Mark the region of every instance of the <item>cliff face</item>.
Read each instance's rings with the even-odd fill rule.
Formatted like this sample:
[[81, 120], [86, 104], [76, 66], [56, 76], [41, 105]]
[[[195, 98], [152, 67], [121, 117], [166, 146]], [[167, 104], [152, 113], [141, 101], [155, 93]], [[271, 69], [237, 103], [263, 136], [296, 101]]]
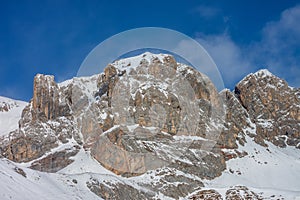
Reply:
[[[289, 87], [285, 81], [264, 70], [247, 76], [237, 84], [233, 93], [226, 89], [218, 93], [211, 81], [203, 74], [188, 66], [177, 63], [172, 56], [146, 53], [139, 56], [114, 62], [106, 67], [103, 73], [89, 77], [73, 79], [59, 84], [55, 83], [53, 76], [37, 74], [34, 80], [33, 98], [23, 111], [18, 129], [1, 139], [0, 154], [15, 162], [30, 162], [30, 168], [41, 171], [56, 172], [71, 164], [75, 155], [81, 150], [86, 151], [103, 166], [114, 173], [125, 177], [148, 176], [149, 180], [138, 183], [139, 187], [153, 191], [157, 191], [166, 196], [174, 198], [184, 197], [203, 186], [202, 180], [218, 177], [226, 168], [226, 160], [247, 155], [247, 152], [237, 149], [246, 143], [246, 137], [252, 137], [258, 144], [266, 146], [266, 140], [280, 147], [289, 146], [300, 148], [300, 111], [299, 89]], [[135, 188], [120, 182], [109, 186], [94, 179], [87, 183], [91, 191], [104, 198], [125, 199], [126, 194], [117, 193], [115, 187], [130, 190], [135, 197], [149, 199], [154, 198], [155, 194], [138, 193]], [[203, 191], [190, 198], [205, 195], [221, 195], [213, 191]], [[160, 180], [150, 180], [153, 173]], [[249, 192], [247, 188], [238, 188]]]
[[299, 89], [289, 87], [285, 81], [275, 76], [266, 70], [260, 70], [254, 74], [250, 74], [237, 84], [234, 92], [241, 104], [248, 112], [251, 120], [256, 126], [256, 130], [257, 136], [254, 137], [260, 144], [264, 144], [264, 140], [270, 141], [276, 145], [283, 147], [287, 145], [295, 146], [300, 149], [300, 126], [299, 122], [300, 118], [300, 108]]
[[[53, 76], [46, 76], [38, 74], [34, 79], [33, 99], [29, 103], [24, 109], [19, 123], [19, 129], [12, 132], [2, 140], [1, 151], [2, 155], [15, 162], [28, 162], [39, 158], [43, 156], [52, 149], [58, 147], [60, 143], [65, 144], [70, 143], [70, 139], [75, 138], [80, 143], [79, 133], [74, 125], [73, 116], [70, 115], [69, 94], [67, 88], [66, 90], [59, 88], [55, 82]], [[74, 142], [68, 146], [69, 149], [72, 145]]]

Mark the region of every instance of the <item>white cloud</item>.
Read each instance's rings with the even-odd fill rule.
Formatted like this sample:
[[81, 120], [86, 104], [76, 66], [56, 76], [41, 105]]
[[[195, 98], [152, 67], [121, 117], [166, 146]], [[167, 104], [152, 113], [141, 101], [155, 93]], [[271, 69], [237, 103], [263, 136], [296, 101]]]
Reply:
[[214, 84], [219, 91], [225, 88], [219, 72], [215, 64], [209, 55], [201, 45], [193, 40], [189, 39], [184, 39], [177, 43], [176, 49], [175, 47], [172, 51], [172, 52], [180, 56], [187, 61], [199, 71], [207, 75]]
[[259, 68], [268, 68], [273, 73], [282, 78], [286, 79], [291, 86], [300, 87], [300, 28], [299, 24], [300, 20], [300, 6], [297, 6], [283, 11], [279, 20], [267, 23], [262, 30], [261, 39], [258, 41], [254, 41], [248, 45], [244, 46], [240, 46], [232, 40], [228, 34], [226, 33], [218, 35], [206, 35], [200, 34], [200, 37], [196, 39], [203, 45], [210, 54], [216, 63], [223, 77], [226, 86], [232, 88], [242, 77], [251, 72], [255, 72]]
[[230, 37], [226, 33], [221, 35], [212, 35], [208, 36], [204, 35], [197, 39], [204, 47], [212, 57], [218, 68], [221, 73], [223, 79], [226, 87], [230, 87], [251, 71], [250, 62], [242, 56], [242, 51], [239, 46], [232, 41]]
[[284, 10], [279, 21], [275, 21], [267, 23], [262, 32], [262, 37], [261, 41], [254, 44], [253, 47], [256, 53], [253, 56], [253, 62], [258, 61], [265, 64], [270, 70], [276, 74], [280, 75], [289, 80], [289, 82], [291, 85], [299, 87], [300, 85], [300, 28], [299, 24], [300, 20], [300, 5], [292, 8]]

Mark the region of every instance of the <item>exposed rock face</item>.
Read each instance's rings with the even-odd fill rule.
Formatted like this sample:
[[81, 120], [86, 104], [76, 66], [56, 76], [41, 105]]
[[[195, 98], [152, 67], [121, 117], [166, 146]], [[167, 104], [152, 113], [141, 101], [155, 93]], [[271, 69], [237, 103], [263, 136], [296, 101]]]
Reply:
[[[70, 109], [68, 104], [71, 97], [66, 88], [60, 89], [54, 81], [54, 76], [47, 76], [38, 74], [34, 80], [34, 94], [33, 98], [23, 111], [21, 120], [19, 122], [19, 129], [10, 133], [8, 137], [4, 138], [1, 143], [1, 154], [11, 160], [18, 162], [26, 162], [34, 160], [42, 156], [47, 152], [56, 147], [61, 143], [67, 143], [72, 137], [80, 143], [81, 141], [72, 116], [70, 114]], [[51, 169], [45, 169], [45, 171], [51, 171]]]
[[2, 103], [0, 107], [0, 112], [4, 112], [4, 111], [8, 112], [6, 111], [10, 110], [10, 105], [5, 103]]
[[152, 199], [155, 195], [155, 193], [150, 194], [139, 190], [135, 188], [124, 183], [116, 183], [114, 184], [108, 181], [106, 181], [103, 183], [99, 183], [99, 181], [95, 179], [92, 179], [91, 181], [87, 183], [87, 187], [93, 192], [100, 197], [104, 199], [124, 200], [125, 199], [144, 199], [142, 200]]
[[217, 191], [213, 190], [203, 190], [199, 191], [195, 194], [189, 197], [189, 199], [194, 200], [222, 200], [222, 196]]
[[245, 145], [245, 136], [248, 135], [254, 137], [256, 129], [256, 125], [252, 123], [246, 110], [242, 106], [239, 102], [239, 100], [235, 97], [234, 93], [230, 92], [230, 91], [226, 89], [222, 91], [221, 90], [220, 95], [224, 101], [223, 100], [226, 110], [226, 118], [224, 128], [221, 133], [219, 137], [217, 145], [222, 151], [224, 157], [227, 160], [238, 157], [242, 157], [248, 154], [245, 152], [239, 152], [237, 149], [239, 145]]
[[[107, 66], [103, 76], [97, 80], [99, 89], [97, 94], [100, 101], [93, 104], [99, 105], [90, 108], [92, 114], [100, 113], [99, 108], [101, 103], [102, 110], [110, 111], [104, 116], [114, 115], [113, 120], [108, 120], [108, 128], [103, 134], [99, 133], [97, 139], [93, 139], [94, 143], [90, 145], [92, 154], [101, 164], [115, 173], [125, 176], [133, 176], [145, 173], [149, 170], [169, 165], [188, 173], [193, 173], [201, 177], [213, 178], [219, 175], [226, 165], [220, 150], [216, 149], [212, 152], [206, 151], [203, 139], [207, 135], [211, 136], [223, 127], [213, 127], [212, 123], [222, 122], [222, 117], [219, 112], [222, 103], [214, 86], [207, 77], [188, 66], [177, 64], [173, 57], [167, 56], [161, 58], [145, 54], [138, 65], [133, 66], [125, 61], [120, 61]], [[89, 135], [98, 131], [92, 128], [82, 130], [83, 135]], [[193, 143], [187, 136], [193, 136], [199, 140]], [[203, 156], [206, 161], [205, 166], [200, 162]], [[190, 99], [178, 99], [187, 95]], [[90, 127], [97, 127], [97, 123], [89, 126]], [[180, 140], [173, 137], [181, 136]], [[130, 65], [130, 69], [123, 67]], [[213, 139], [208, 137], [213, 144]], [[188, 150], [191, 144], [192, 150]]]
[[45, 157], [41, 159], [34, 161], [30, 167], [31, 169], [35, 169], [35, 170], [53, 173], [58, 171], [62, 169], [72, 163], [74, 161], [69, 157], [75, 156], [78, 152], [80, 147], [79, 146], [75, 146], [74, 148], [56, 152]]
[[228, 190], [227, 189], [226, 196], [226, 200], [258, 200], [262, 200], [263, 198], [261, 196], [250, 190], [247, 187], [243, 186], [236, 186], [232, 188]]
[[222, 148], [231, 149], [237, 148], [237, 142], [238, 140], [239, 144], [243, 145], [245, 141], [244, 139], [244, 135], [250, 133], [246, 133], [244, 130], [248, 127], [255, 129], [254, 125], [253, 125], [249, 119], [249, 116], [247, 112], [242, 106], [239, 102], [237, 98], [228, 90], [224, 90], [219, 94], [223, 97], [226, 108], [226, 120], [225, 127], [222, 133], [219, 138], [219, 144]]
[[[260, 200], [264, 199], [264, 198], [252, 191], [247, 188], [248, 187], [242, 186], [234, 186], [226, 191], [225, 198], [227, 200]], [[194, 200], [223, 200], [221, 194], [214, 190], [210, 189], [211, 190], [201, 190], [190, 196], [189, 199]]]
[[57, 144], [55, 144], [56, 140], [54, 137], [48, 136], [50, 137], [47, 136], [43, 138], [38, 136], [30, 135], [32, 136], [26, 136], [22, 133], [19, 133], [16, 131], [10, 134], [13, 138], [8, 141], [6, 141], [2, 142], [1, 152], [3, 156], [4, 156], [13, 161], [18, 162], [27, 162], [42, 156], [46, 152], [50, 150], [52, 148], [57, 146]]
[[[202, 190], [204, 179], [213, 179], [221, 174], [226, 168], [226, 160], [245, 156], [248, 152], [239, 152], [237, 147], [246, 143], [245, 136], [251, 136], [258, 144], [265, 145], [265, 141], [270, 141], [279, 146], [291, 145], [300, 148], [299, 132], [300, 128], [299, 89], [290, 88], [284, 81], [264, 70], [248, 76], [237, 85], [234, 92], [225, 89], [219, 94], [211, 81], [205, 76], [191, 67], [177, 63], [173, 56], [146, 54], [132, 58], [120, 60], [108, 65], [103, 73], [88, 77], [76, 78], [60, 84], [55, 83], [53, 76], [37, 75], [34, 80], [33, 99], [23, 111], [18, 130], [12, 132], [0, 141], [0, 155], [16, 162], [27, 162], [32, 161], [31, 168], [39, 171], [56, 172], [73, 162], [72, 158], [82, 148], [89, 152], [101, 165], [118, 175], [127, 177], [136, 184], [136, 188], [122, 181], [103, 182], [93, 178], [87, 184], [91, 191], [105, 199], [157, 199], [167, 197], [178, 199], [182, 198], [197, 199], [221, 199], [220, 194], [213, 190]], [[261, 199], [257, 195], [241, 185], [226, 191], [226, 199]], [[2, 106], [4, 111], [10, 108]]]
[[37, 119], [42, 121], [53, 120], [60, 116], [64, 116], [66, 117], [70, 115], [70, 111], [71, 97], [70, 90], [65, 90], [63, 95], [59, 93], [63, 91], [59, 87], [54, 80], [54, 76], [46, 76], [39, 74], [34, 77], [34, 84], [32, 104], [32, 109], [34, 113], [33, 116], [33, 120]]
[[149, 171], [141, 177], [146, 180], [138, 185], [151, 191], [159, 191], [164, 195], [175, 199], [179, 199], [180, 197], [184, 197], [196, 190], [204, 186], [200, 179], [196, 176], [188, 176], [188, 174], [176, 169], [172, 167], [168, 167], [164, 168], [159, 168], [155, 170]]
[[297, 89], [289, 87], [285, 81], [275, 76], [266, 70], [261, 70], [254, 74], [250, 74], [239, 83], [237, 85], [234, 91], [242, 106], [246, 109], [250, 116], [252, 122], [256, 124], [256, 134], [257, 132], [256, 140], [262, 144], [265, 143], [261, 140], [263, 139], [270, 141], [276, 145], [283, 147], [290, 145], [300, 148], [300, 102], [299, 95], [297, 95]]
[[32, 102], [33, 110], [37, 112], [37, 117], [38, 119], [47, 120], [55, 119], [59, 114], [59, 90], [57, 85], [54, 81], [54, 76], [44, 76], [40, 74], [39, 74], [35, 76], [34, 81], [33, 99]]
[[13, 108], [14, 107], [18, 106], [16, 102], [10, 102], [2, 101], [2, 103], [0, 98], [0, 112], [7, 112]]

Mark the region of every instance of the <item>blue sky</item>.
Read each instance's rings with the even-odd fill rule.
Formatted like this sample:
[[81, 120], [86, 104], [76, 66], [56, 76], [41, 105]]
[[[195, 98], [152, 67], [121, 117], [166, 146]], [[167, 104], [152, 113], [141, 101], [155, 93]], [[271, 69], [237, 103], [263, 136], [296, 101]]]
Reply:
[[36, 73], [53, 74], [58, 82], [75, 76], [83, 60], [94, 47], [107, 38], [122, 31], [134, 28], [151, 26], [169, 28], [184, 33], [200, 42], [210, 54], [218, 66], [223, 78], [226, 87], [232, 89], [237, 82], [247, 74], [256, 71], [261, 68], [267, 68], [276, 75], [286, 79], [291, 86], [300, 87], [300, 1], [283, 0], [273, 1], [269, 0], [261, 1], [256, 0], [234, 1], [230, 0], [210, 1], [192, 1], [158, 1], [154, 0], [148, 1], [93, 1], [65, 0], [39, 1], [30, 0], [26, 1], [6, 1], [2, 0], [0, 8], [0, 95], [25, 100], [31, 99], [33, 79]]

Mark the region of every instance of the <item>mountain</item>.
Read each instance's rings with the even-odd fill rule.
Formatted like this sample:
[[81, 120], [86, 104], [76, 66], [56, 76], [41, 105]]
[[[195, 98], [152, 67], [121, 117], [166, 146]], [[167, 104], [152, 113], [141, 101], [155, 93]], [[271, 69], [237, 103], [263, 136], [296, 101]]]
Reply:
[[18, 128], [18, 121], [21, 117], [21, 115], [22, 111], [27, 104], [26, 102], [14, 100], [8, 98], [2, 97], [0, 97], [0, 135], [4, 135], [9, 133], [9, 132], [14, 130]]
[[178, 63], [172, 56], [164, 54], [152, 54], [147, 52], [138, 56], [115, 61], [107, 66], [103, 73], [87, 77], [76, 77], [61, 83], [56, 83], [53, 76], [39, 74], [34, 77], [33, 99], [27, 104], [3, 98], [0, 110], [13, 125], [5, 126], [1, 124], [0, 153], [2, 157], [0, 161], [1, 175], [1, 199], [167, 199], [292, 199], [300, 196], [300, 188], [298, 182], [300, 175], [300, 89], [289, 87], [285, 81], [265, 70], [250, 74], [238, 83], [233, 91], [225, 90], [218, 92], [207, 76], [184, 64]]

